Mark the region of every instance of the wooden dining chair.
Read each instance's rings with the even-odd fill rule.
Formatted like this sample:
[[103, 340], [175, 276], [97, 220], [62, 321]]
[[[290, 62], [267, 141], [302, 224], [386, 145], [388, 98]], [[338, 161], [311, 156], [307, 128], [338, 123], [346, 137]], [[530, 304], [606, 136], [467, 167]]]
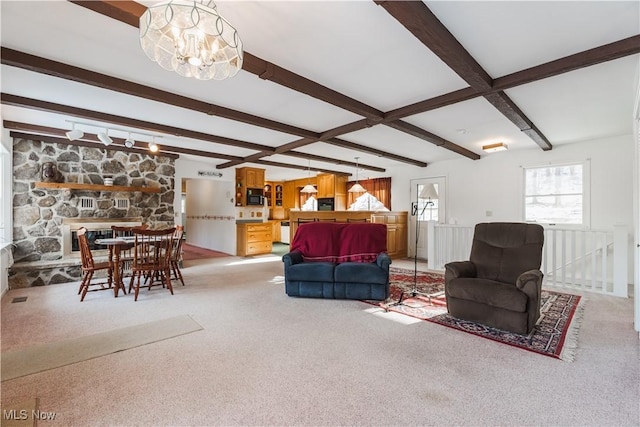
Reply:
[[[120, 261], [119, 265], [120, 269], [120, 278], [130, 274], [133, 260], [133, 245], [130, 246], [125, 248], [120, 248]], [[133, 233], [134, 229], [147, 229], [149, 224], [142, 224], [138, 226], [119, 226], [113, 225], [111, 226], [113, 238], [124, 237], [133, 237]]]
[[[113, 275], [112, 266], [109, 261], [103, 262], [95, 262], [91, 250], [87, 236], [87, 228], [81, 227], [77, 232], [78, 243], [80, 248], [81, 260], [82, 280], [77, 294], [81, 294], [81, 303], [89, 291], [107, 290], [113, 288]], [[96, 271], [107, 271], [106, 283], [104, 280], [92, 283], [93, 277]]]
[[180, 265], [182, 258], [182, 249], [184, 230], [184, 226], [180, 225], [176, 225], [175, 228], [173, 246], [170, 262], [172, 275], [170, 280], [180, 280], [183, 286], [185, 285], [180, 269]]
[[166, 286], [173, 296], [173, 290], [171, 282], [171, 256], [172, 252], [175, 228], [161, 230], [137, 229], [133, 229], [134, 237], [132, 272], [129, 288], [129, 293], [133, 289], [135, 289], [134, 301], [137, 301], [140, 288], [141, 287]]

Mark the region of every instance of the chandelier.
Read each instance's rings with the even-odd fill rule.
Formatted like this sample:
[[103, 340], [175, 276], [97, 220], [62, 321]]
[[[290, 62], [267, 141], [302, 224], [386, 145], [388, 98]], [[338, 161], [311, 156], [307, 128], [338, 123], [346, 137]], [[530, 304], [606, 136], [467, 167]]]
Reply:
[[201, 80], [222, 80], [234, 76], [242, 68], [243, 58], [242, 42], [235, 28], [217, 12], [215, 2], [208, 0], [172, 0], [162, 2], [148, 8], [140, 18], [140, 40], [142, 48], [147, 56], [166, 70], [173, 71], [185, 77], [191, 77]]

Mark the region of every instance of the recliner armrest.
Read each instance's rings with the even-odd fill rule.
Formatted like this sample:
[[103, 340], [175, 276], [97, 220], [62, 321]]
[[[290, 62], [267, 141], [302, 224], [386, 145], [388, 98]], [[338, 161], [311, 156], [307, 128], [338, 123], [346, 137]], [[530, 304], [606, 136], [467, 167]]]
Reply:
[[295, 252], [290, 252], [283, 255], [282, 260], [285, 264], [285, 268], [297, 264], [302, 263], [304, 260], [301, 252], [297, 251], [293, 251]]
[[381, 268], [388, 271], [389, 267], [392, 262], [390, 258], [387, 253], [379, 253], [376, 259], [376, 264]]
[[543, 273], [538, 270], [529, 270], [519, 275], [516, 282], [516, 287], [521, 290], [528, 294], [533, 290], [524, 289], [532, 285], [526, 286], [530, 283], [534, 283], [534, 288], [537, 294], [537, 288], [541, 287], [543, 277]]
[[468, 261], [458, 261], [456, 262], [450, 262], [445, 265], [445, 278], [448, 279], [467, 277], [477, 277], [476, 267], [472, 262]]

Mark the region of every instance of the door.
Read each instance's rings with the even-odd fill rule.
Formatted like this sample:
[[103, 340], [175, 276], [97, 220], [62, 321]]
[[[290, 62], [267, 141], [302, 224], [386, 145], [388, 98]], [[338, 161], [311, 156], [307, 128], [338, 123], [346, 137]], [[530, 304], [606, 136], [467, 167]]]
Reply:
[[[446, 182], [445, 177], [435, 177], [411, 180], [411, 198], [412, 204], [411, 211], [409, 243], [408, 253], [413, 257], [417, 253], [417, 258], [427, 260], [427, 242], [429, 237], [427, 229], [428, 221], [433, 221], [437, 223], [445, 223], [446, 214], [445, 210], [446, 202]], [[431, 193], [430, 197], [418, 197], [422, 193], [423, 195]]]

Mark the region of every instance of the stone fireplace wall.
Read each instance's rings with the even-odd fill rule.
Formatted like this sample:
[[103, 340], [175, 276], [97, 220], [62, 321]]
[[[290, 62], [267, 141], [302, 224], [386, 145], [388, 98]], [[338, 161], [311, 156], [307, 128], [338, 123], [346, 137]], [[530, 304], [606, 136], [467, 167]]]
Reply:
[[[77, 146], [16, 138], [13, 142], [13, 254], [15, 262], [9, 273], [9, 288], [15, 288], [45, 285], [80, 280], [80, 260], [77, 256], [72, 258], [63, 256], [63, 223], [75, 219], [113, 219], [138, 218], [153, 228], [166, 228], [174, 225], [174, 159], [161, 156], [153, 156], [143, 153]], [[104, 184], [104, 176], [113, 176], [114, 186], [153, 186], [162, 188], [159, 193], [72, 190], [64, 189], [35, 188], [36, 182], [42, 181], [42, 165], [46, 162], [53, 162], [61, 174], [61, 182], [82, 182], [86, 184]], [[94, 209], [85, 209], [80, 203], [80, 197], [93, 199]], [[114, 199], [129, 199], [129, 207], [125, 210], [114, 205]]]

